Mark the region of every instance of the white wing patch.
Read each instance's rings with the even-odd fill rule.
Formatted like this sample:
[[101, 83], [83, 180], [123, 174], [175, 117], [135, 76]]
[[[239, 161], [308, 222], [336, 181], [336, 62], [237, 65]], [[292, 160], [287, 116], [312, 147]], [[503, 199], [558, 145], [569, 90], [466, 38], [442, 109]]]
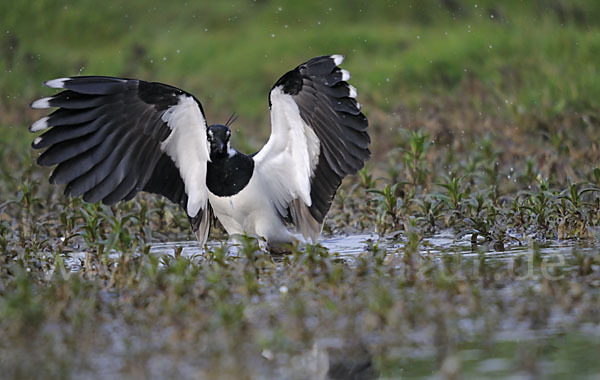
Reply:
[[342, 77], [342, 81], [347, 81], [351, 78], [351, 74], [347, 70], [343, 69], [341, 69]]
[[49, 116], [45, 116], [34, 123], [29, 127], [30, 132], [38, 132], [48, 128], [49, 127], [48, 122]]
[[356, 99], [357, 95], [357, 91], [355, 87], [351, 85], [348, 85], [349, 91], [349, 97], [352, 98]]
[[64, 88], [64, 83], [71, 78], [56, 78], [58, 79], [51, 80], [44, 82], [45, 85], [52, 88]]
[[331, 55], [330, 58], [334, 60], [335, 65], [338, 66], [342, 64], [340, 63], [343, 63], [345, 57], [344, 56], [339, 54], [334, 54], [336, 55]]
[[206, 209], [207, 197], [206, 179], [207, 163], [209, 159], [209, 149], [206, 134], [206, 121], [195, 100], [187, 95], [180, 95], [178, 104], [167, 109], [162, 117], [172, 131], [168, 138], [161, 143], [161, 150], [167, 154], [174, 162], [178, 168], [185, 185], [185, 191], [188, 196], [187, 213], [192, 217], [196, 216], [201, 209]]
[[312, 205], [310, 181], [316, 167], [320, 150], [320, 146], [318, 138], [314, 132], [302, 119], [297, 105], [291, 95], [285, 94], [280, 86], [273, 89], [270, 94], [271, 104], [271, 117], [272, 131], [269, 141], [254, 158], [256, 166], [256, 172], [265, 183], [264, 187], [275, 201], [275, 205], [281, 215], [285, 215], [290, 202], [299, 198], [308, 206]]
[[39, 99], [31, 103], [30, 107], [34, 109], [45, 109], [50, 108], [50, 106], [49, 101], [53, 98], [51, 97], [44, 97], [46, 98]]

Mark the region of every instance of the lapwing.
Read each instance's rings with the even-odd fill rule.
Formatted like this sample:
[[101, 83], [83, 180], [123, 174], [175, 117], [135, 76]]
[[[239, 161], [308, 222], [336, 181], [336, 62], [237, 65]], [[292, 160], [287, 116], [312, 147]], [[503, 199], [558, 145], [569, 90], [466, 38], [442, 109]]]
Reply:
[[313, 58], [291, 70], [276, 81], [269, 94], [271, 133], [267, 143], [256, 153], [247, 155], [232, 148], [230, 123], [207, 125], [202, 105], [196, 97], [181, 89], [157, 82], [102, 76], [81, 76], [56, 79], [45, 82], [45, 86], [64, 90], [55, 95], [34, 101], [30, 106], [35, 109], [59, 108], [31, 125], [30, 132], [46, 131], [32, 142], [33, 149], [45, 149], [36, 162], [43, 166], [56, 166], [49, 179], [52, 184], [65, 184], [64, 195], [82, 196], [84, 201], [93, 203], [100, 201], [107, 205], [129, 200], [141, 191], [163, 195], [185, 210], [201, 248], [205, 244], [214, 214], [229, 235], [246, 234], [263, 237], [271, 248], [300, 239], [317, 241], [334, 196], [344, 177], [359, 171], [370, 156], [367, 118], [362, 114], [355, 87], [348, 84], [350, 73], [338, 67], [344, 58], [341, 54]]

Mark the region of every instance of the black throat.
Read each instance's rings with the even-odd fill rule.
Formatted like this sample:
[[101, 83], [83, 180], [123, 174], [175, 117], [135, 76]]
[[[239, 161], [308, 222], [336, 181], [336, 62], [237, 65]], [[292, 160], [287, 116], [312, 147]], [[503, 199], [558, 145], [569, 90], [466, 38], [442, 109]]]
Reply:
[[254, 161], [250, 156], [237, 152], [232, 156], [227, 155], [220, 157], [211, 157], [211, 161], [207, 164], [207, 171], [206, 184], [208, 188], [213, 194], [221, 197], [234, 195], [241, 191], [248, 183], [253, 173], [254, 167]]

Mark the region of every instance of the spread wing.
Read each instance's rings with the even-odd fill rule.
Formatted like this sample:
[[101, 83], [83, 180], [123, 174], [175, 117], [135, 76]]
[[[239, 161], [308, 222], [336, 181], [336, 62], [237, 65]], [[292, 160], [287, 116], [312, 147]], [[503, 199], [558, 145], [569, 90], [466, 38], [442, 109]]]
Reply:
[[257, 174], [274, 201], [274, 205], [282, 217], [293, 224], [304, 236], [316, 240], [321, 230], [324, 218], [330, 207], [333, 198], [344, 177], [361, 169], [370, 155], [369, 147], [370, 139], [367, 132], [368, 120], [361, 112], [360, 104], [356, 100], [356, 89], [346, 82], [351, 76], [347, 71], [336, 67], [344, 60], [341, 54], [314, 58], [300, 65], [280, 78], [270, 91], [270, 100], [272, 132], [268, 142], [254, 157]]
[[94, 76], [54, 79], [45, 83], [48, 87], [65, 89], [56, 95], [32, 102], [31, 108], [46, 108], [59, 107], [56, 111], [34, 123], [30, 128], [31, 133], [51, 128], [33, 141], [32, 147], [36, 149], [48, 148], [38, 157], [38, 164], [45, 166], [57, 165], [50, 178], [51, 183], [66, 184], [65, 195], [80, 196], [87, 202], [101, 202], [111, 205], [119, 201], [132, 199], [140, 190], [163, 195], [186, 210], [201, 246], [205, 241], [208, 234], [210, 208], [207, 202], [208, 195], [205, 182], [209, 149], [206, 137], [206, 123], [202, 107], [195, 97], [177, 88], [159, 83], [152, 83], [139, 80]]

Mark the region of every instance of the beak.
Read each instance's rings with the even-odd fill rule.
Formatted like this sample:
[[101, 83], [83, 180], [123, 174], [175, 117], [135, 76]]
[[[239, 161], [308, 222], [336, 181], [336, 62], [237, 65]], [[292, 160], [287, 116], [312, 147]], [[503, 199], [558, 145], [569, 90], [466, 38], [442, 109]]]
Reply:
[[217, 150], [220, 154], [224, 154], [225, 153], [227, 149], [227, 145], [221, 141], [217, 141]]

